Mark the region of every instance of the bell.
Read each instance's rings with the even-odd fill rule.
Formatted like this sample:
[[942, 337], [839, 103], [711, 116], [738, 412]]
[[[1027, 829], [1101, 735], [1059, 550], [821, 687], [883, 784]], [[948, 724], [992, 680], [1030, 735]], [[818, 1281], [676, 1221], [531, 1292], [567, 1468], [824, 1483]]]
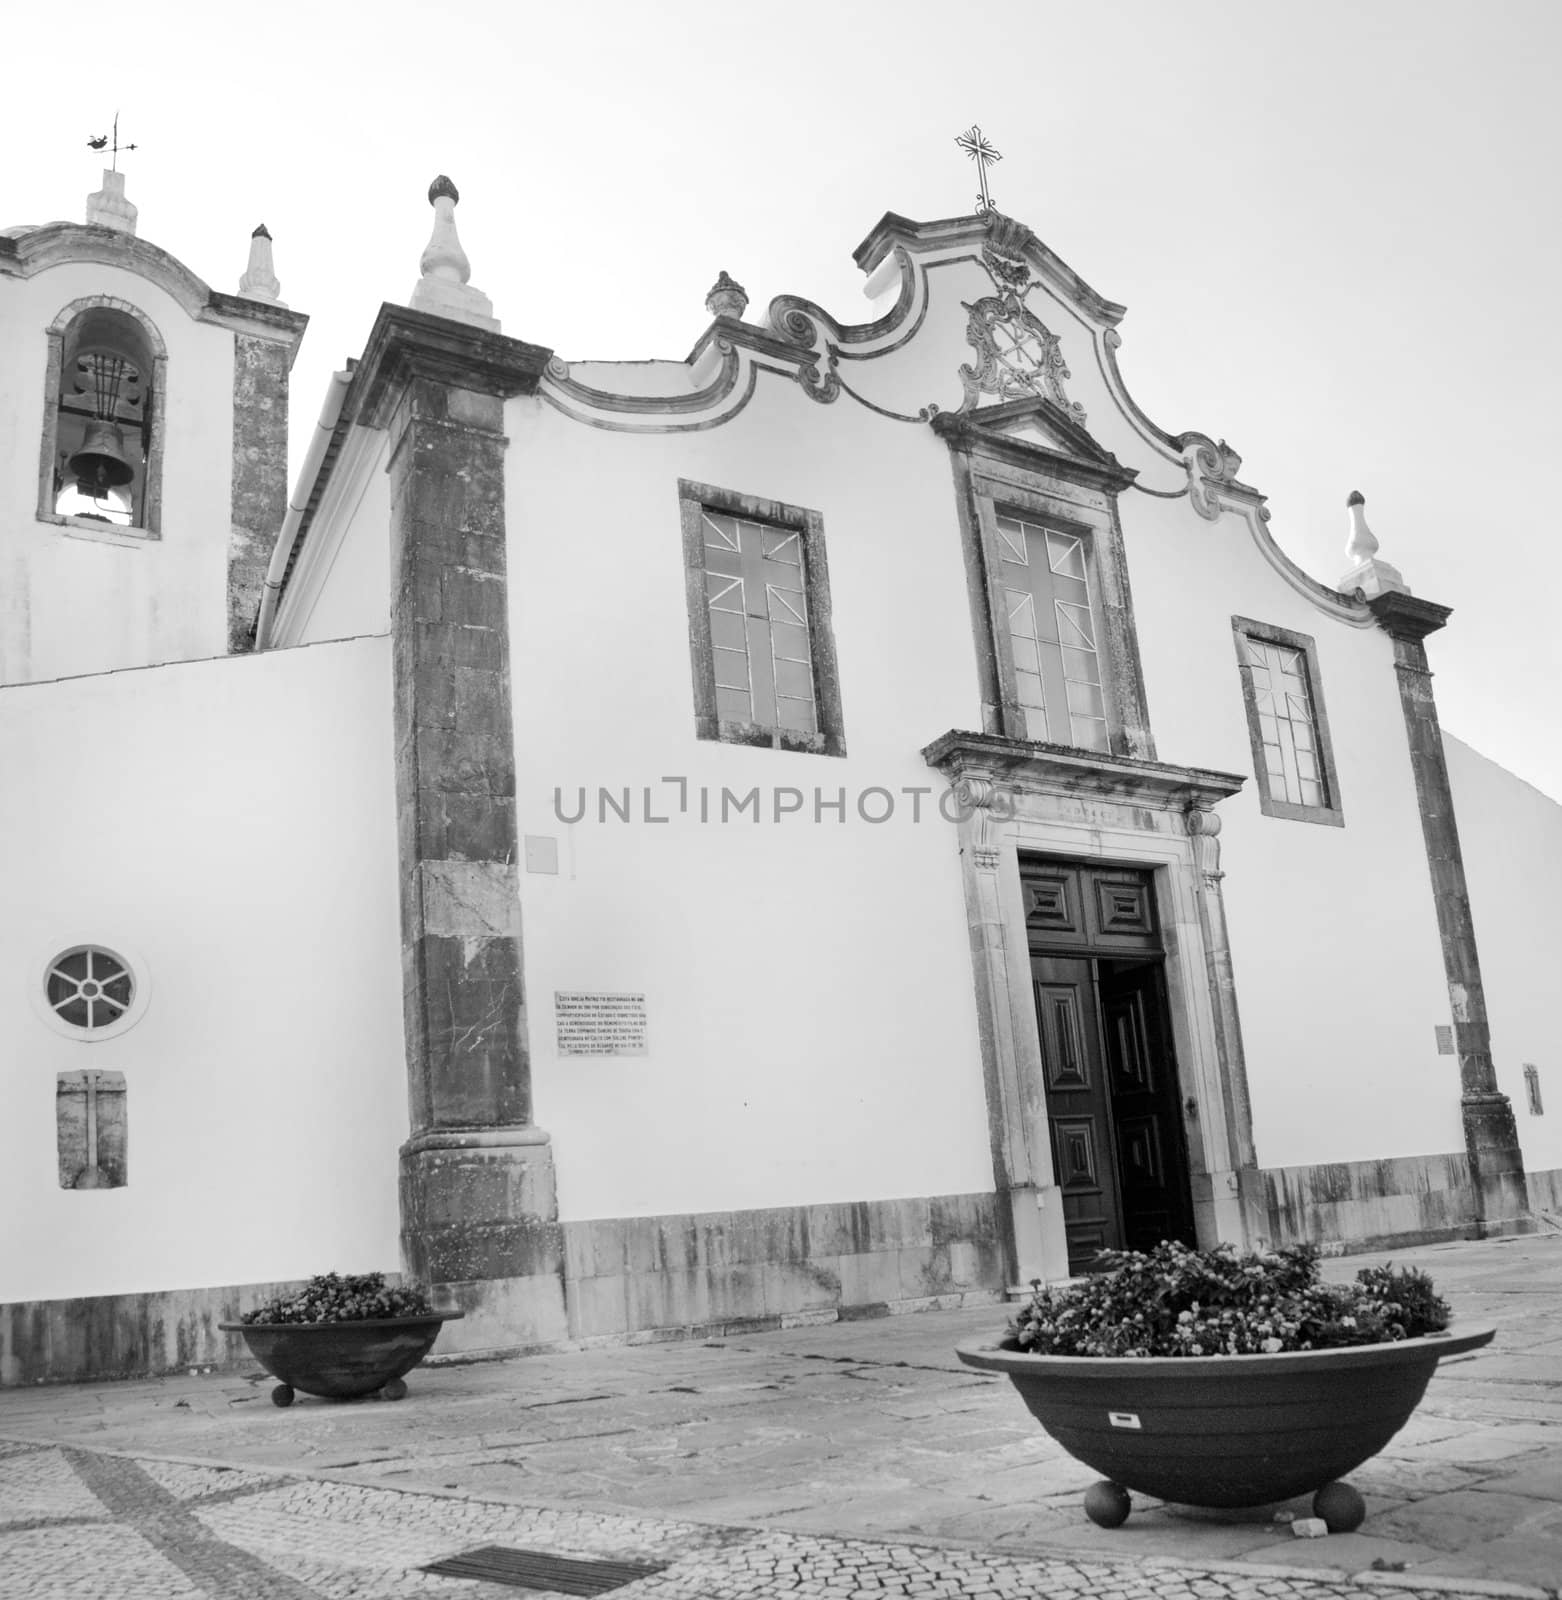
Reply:
[[111, 422], [96, 420], [88, 424], [80, 448], [69, 458], [68, 465], [82, 491], [95, 498], [111, 489], [124, 487], [134, 480], [134, 468], [125, 451], [119, 427]]

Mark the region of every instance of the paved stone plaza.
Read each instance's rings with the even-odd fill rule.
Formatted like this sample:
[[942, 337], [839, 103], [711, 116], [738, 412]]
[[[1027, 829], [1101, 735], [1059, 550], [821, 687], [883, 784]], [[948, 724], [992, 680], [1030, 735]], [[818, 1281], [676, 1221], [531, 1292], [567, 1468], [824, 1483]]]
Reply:
[[[1356, 1534], [1301, 1540], [1271, 1513], [1201, 1514], [1140, 1501], [1123, 1529], [1102, 1531], [1082, 1517], [1079, 1496], [1096, 1475], [1063, 1455], [1031, 1422], [1007, 1382], [965, 1369], [950, 1354], [956, 1340], [1000, 1327], [1006, 1313], [994, 1306], [685, 1341], [608, 1346], [488, 1364], [431, 1364], [413, 1373], [406, 1401], [270, 1406], [261, 1374], [0, 1391], [0, 1596], [5, 1600], [202, 1600], [490, 1596], [527, 1592], [421, 1569], [483, 1546], [659, 1567], [616, 1593], [631, 1597], [847, 1596], [1254, 1597], [1555, 1596], [1562, 1568], [1562, 1234], [1399, 1253], [1431, 1270], [1463, 1324], [1497, 1323], [1493, 1347], [1443, 1367], [1410, 1426], [1352, 1479], [1368, 1498], [1368, 1520]], [[1349, 1276], [1365, 1257], [1329, 1263], [1329, 1276]]]

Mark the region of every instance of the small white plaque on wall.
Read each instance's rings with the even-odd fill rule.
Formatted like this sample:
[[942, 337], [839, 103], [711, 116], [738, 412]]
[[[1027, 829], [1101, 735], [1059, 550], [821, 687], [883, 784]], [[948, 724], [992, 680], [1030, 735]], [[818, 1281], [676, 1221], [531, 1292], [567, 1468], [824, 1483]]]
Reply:
[[536, 836], [526, 835], [524, 839], [524, 856], [525, 870], [529, 873], [558, 874], [558, 839], [548, 836]]
[[558, 1053], [563, 1056], [648, 1056], [646, 1002], [644, 993], [604, 993], [569, 991], [555, 991], [555, 1010]]

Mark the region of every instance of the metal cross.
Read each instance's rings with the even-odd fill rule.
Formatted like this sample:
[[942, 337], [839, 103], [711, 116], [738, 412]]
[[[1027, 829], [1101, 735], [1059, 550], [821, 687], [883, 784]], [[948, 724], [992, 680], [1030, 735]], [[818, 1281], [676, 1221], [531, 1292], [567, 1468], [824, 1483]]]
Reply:
[[100, 136], [89, 138], [87, 146], [96, 152], [110, 147], [112, 159], [111, 170], [117, 171], [117, 156], [121, 150], [132, 151], [139, 147], [134, 143], [120, 146], [117, 135], [118, 113], [116, 110], [111, 136]]
[[995, 209], [988, 190], [986, 171], [988, 166], [1002, 159], [1001, 155], [983, 135], [978, 125], [973, 125], [969, 130], [956, 138], [956, 142], [979, 166], [979, 179], [980, 191], [975, 208], [978, 214]]

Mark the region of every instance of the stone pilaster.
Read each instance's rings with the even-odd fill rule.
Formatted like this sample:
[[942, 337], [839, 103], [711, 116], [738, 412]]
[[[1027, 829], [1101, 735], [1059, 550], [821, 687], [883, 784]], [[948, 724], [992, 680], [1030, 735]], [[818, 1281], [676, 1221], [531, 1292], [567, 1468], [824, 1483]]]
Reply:
[[228, 561], [228, 647], [231, 654], [251, 650], [263, 587], [272, 549], [286, 515], [288, 492], [287, 469], [289, 372], [296, 345], [244, 334], [234, 335], [233, 463]]
[[1390, 590], [1368, 600], [1379, 624], [1393, 639], [1396, 670], [1440, 934], [1460, 1074], [1463, 1127], [1483, 1232], [1496, 1233], [1524, 1226], [1529, 1209], [1522, 1154], [1510, 1100], [1498, 1088], [1492, 1057], [1486, 1003], [1451, 790], [1424, 639], [1445, 624], [1451, 609]]
[[1222, 886], [1225, 874], [1220, 865], [1221, 816], [1209, 807], [1191, 807], [1186, 816], [1192, 853], [1197, 910], [1209, 984], [1230, 1166], [1212, 1185], [1211, 1203], [1217, 1213], [1220, 1239], [1239, 1240], [1246, 1249], [1269, 1237], [1268, 1213], [1252, 1133], [1253, 1122], [1244, 1048]]
[[[1024, 1043], [1034, 999], [1029, 983], [1014, 984], [1001, 880], [1006, 858], [1000, 815], [1013, 816], [1012, 796], [1002, 796], [989, 771], [968, 767], [958, 781], [961, 847], [995, 1181], [999, 1201], [997, 1217], [1010, 1266], [1011, 1286], [1068, 1276], [1068, 1255], [1061, 1196], [1053, 1168], [1041, 1061]], [[1007, 854], [1007, 871], [1015, 873], [1012, 845]]]
[[411, 1135], [401, 1154], [402, 1241], [406, 1270], [468, 1316], [450, 1329], [453, 1348], [515, 1347], [565, 1337], [562, 1255], [549, 1136], [533, 1125], [519, 921], [514, 738], [510, 695], [504, 471], [504, 399], [533, 389], [550, 352], [440, 318], [385, 306], [372, 334], [357, 388], [357, 419], [390, 430], [392, 615], [405, 1023]]

